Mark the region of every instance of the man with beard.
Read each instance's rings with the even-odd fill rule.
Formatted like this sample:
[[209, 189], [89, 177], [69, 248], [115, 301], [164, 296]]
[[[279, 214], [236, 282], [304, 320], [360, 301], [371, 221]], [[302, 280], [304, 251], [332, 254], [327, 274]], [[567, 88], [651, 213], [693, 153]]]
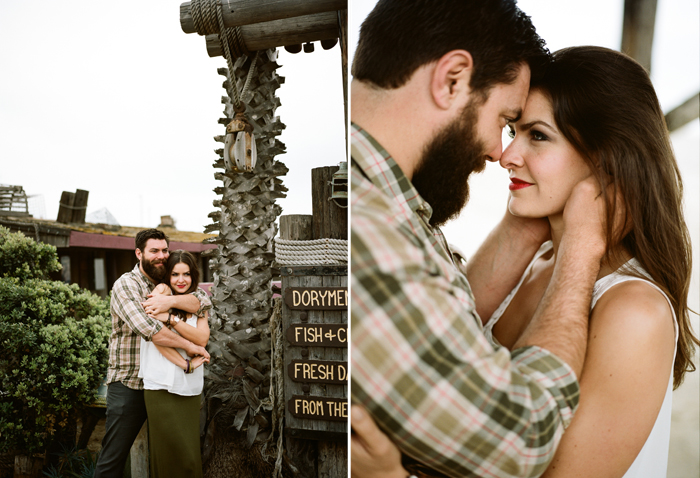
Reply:
[[[482, 319], [487, 319], [516, 283], [547, 234], [546, 222], [516, 218], [507, 213], [464, 270], [455, 260], [438, 226], [457, 215], [468, 200], [468, 175], [484, 168], [486, 161], [498, 161], [502, 153], [501, 132], [508, 122], [516, 121], [525, 105], [530, 78], [539, 75], [550, 58], [528, 17], [516, 7], [514, 0], [380, 0], [363, 23], [353, 64], [351, 148], [351, 348], [351, 388], [354, 420], [367, 412], [401, 449], [406, 467], [415, 472], [418, 461], [433, 470], [430, 475], [514, 477], [539, 476], [553, 456], [557, 443], [578, 405], [579, 391], [577, 376], [583, 366], [592, 286], [598, 273], [605, 244], [601, 224], [601, 202], [591, 181], [583, 181], [573, 192], [564, 215], [566, 244], [545, 295], [530, 325], [511, 352], [488, 341], [482, 332]], [[353, 437], [353, 458], [373, 453], [372, 444]]]
[[122, 275], [113, 285], [111, 300], [112, 330], [110, 340], [108, 373], [106, 381], [108, 385], [105, 433], [95, 473], [95, 478], [122, 477], [127, 457], [134, 441], [147, 417], [143, 394], [143, 381], [138, 377], [140, 353], [140, 337], [159, 345], [184, 349], [191, 356], [201, 355], [208, 359], [209, 355], [203, 347], [194, 344], [172, 331], [161, 322], [149, 316], [175, 308], [200, 315], [202, 311], [211, 307], [211, 303], [204, 291], [199, 289], [192, 294], [147, 297], [157, 284], [165, 280], [165, 264], [169, 256], [169, 242], [167, 236], [156, 228], [139, 231], [135, 239], [136, 248], [135, 253], [139, 261], [133, 270]]

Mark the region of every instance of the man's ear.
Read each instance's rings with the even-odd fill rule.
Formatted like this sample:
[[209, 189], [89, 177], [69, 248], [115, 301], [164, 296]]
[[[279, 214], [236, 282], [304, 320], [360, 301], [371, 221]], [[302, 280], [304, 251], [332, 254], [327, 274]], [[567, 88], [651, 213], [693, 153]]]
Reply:
[[142, 254], [140, 250], [141, 249], [136, 248], [135, 250], [135, 254], [140, 263], [141, 260], [141, 256]]
[[442, 109], [450, 109], [456, 102], [461, 105], [465, 100], [470, 90], [469, 85], [473, 69], [473, 60], [471, 54], [465, 50], [452, 50], [444, 55], [438, 60], [433, 72], [431, 79], [431, 96], [438, 107]]

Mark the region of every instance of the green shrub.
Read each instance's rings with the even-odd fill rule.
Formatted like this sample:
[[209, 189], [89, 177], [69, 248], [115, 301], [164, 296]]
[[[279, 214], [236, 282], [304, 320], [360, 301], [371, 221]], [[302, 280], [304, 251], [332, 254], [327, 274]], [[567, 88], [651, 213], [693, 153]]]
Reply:
[[[17, 262], [9, 269], [3, 266], [4, 276], [0, 278], [0, 452], [15, 450], [32, 453], [42, 453], [55, 437], [75, 426], [78, 414], [86, 405], [94, 401], [97, 388], [107, 368], [110, 326], [108, 301], [76, 286], [44, 279], [57, 263], [53, 248], [53, 258], [43, 256], [38, 260], [21, 263]], [[47, 255], [51, 246], [37, 245], [32, 240], [28, 242], [5, 230], [0, 229], [0, 251], [14, 248], [17, 257], [28, 257], [32, 251]], [[13, 246], [3, 250], [9, 244]]]
[[0, 226], [0, 277], [16, 277], [22, 279], [37, 278], [48, 279], [51, 272], [59, 271], [61, 267], [54, 246], [42, 243], [38, 243], [20, 233], [10, 233], [8, 228]]

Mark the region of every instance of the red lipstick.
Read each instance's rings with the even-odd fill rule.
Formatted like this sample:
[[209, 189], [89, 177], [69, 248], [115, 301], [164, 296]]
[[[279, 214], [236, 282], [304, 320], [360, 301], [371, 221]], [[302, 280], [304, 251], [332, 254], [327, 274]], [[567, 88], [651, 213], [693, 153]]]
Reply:
[[524, 181], [517, 178], [510, 178], [511, 182], [511, 184], [509, 184], [509, 190], [513, 191], [514, 190], [519, 190], [527, 187], [532, 185], [533, 184]]

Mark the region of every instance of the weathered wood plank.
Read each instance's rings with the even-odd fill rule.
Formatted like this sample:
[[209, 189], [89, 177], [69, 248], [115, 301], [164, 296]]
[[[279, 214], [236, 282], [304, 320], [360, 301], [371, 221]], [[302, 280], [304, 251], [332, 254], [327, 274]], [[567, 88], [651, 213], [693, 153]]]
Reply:
[[623, 27], [621, 47], [621, 51], [635, 59], [649, 72], [651, 71], [651, 56], [655, 25], [655, 20], [657, 5], [657, 0], [625, 0], [623, 18]]
[[280, 217], [280, 238], [288, 240], [302, 240], [300, 239], [290, 239], [293, 238], [298, 238], [302, 237], [311, 239], [313, 232], [312, 228], [313, 216], [311, 215], [285, 215]]
[[338, 239], [348, 239], [347, 230], [348, 226], [347, 209], [339, 207], [334, 201], [330, 200], [332, 192], [332, 187], [331, 185], [333, 174], [339, 169], [338, 166], [329, 166], [312, 169], [312, 208], [314, 220], [313, 227], [313, 239], [327, 238]]
[[348, 119], [349, 115], [348, 106], [348, 56], [347, 33], [348, 23], [347, 18], [348, 14], [347, 10], [340, 10], [338, 13], [339, 35], [341, 54], [341, 67], [343, 87], [343, 92], [345, 120], [346, 157], [347, 162], [348, 125]]
[[58, 214], [57, 218], [57, 222], [62, 223], [70, 223], [72, 219], [72, 208], [74, 204], [75, 193], [64, 191], [63, 190], [60, 201]]
[[71, 218], [71, 222], [81, 224], [85, 222], [86, 210], [88, 202], [89, 191], [77, 189], [74, 197], [72, 214]]
[[[288, 45], [298, 44], [322, 40], [337, 39], [339, 34], [338, 32], [337, 13], [333, 11], [324, 13], [295, 17], [286, 19], [241, 26], [240, 31], [243, 42], [249, 51], [256, 51]], [[207, 52], [210, 57], [223, 56], [223, 51], [217, 34], [206, 35], [206, 44]]]
[[[223, 23], [228, 28], [301, 16], [318, 13], [335, 11], [347, 8], [347, 0], [288, 0], [284, 1], [274, 0], [226, 0], [223, 5]], [[191, 2], [185, 2], [180, 5], [180, 21], [182, 30], [186, 33], [195, 33], [196, 31], [191, 11]]]
[[672, 110], [665, 115], [667, 125], [670, 132], [672, 132], [699, 117], [700, 111], [700, 92], [691, 97], [683, 103]]

